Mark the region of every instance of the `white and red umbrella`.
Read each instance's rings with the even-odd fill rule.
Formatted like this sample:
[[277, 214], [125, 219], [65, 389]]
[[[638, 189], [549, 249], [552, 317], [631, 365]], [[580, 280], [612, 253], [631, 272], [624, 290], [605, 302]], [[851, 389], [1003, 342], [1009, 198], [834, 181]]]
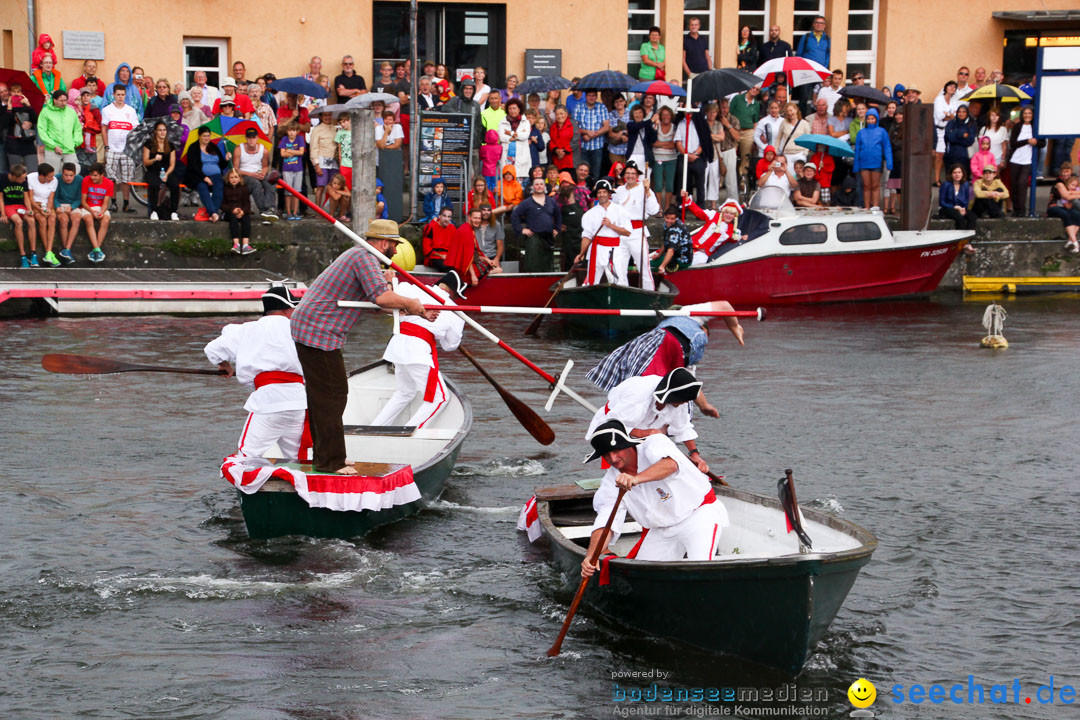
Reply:
[[786, 75], [788, 85], [792, 87], [826, 81], [831, 77], [832, 71], [811, 60], [799, 57], [784, 57], [769, 60], [755, 70], [754, 74], [762, 78], [764, 86], [772, 85], [776, 80], [777, 75]]

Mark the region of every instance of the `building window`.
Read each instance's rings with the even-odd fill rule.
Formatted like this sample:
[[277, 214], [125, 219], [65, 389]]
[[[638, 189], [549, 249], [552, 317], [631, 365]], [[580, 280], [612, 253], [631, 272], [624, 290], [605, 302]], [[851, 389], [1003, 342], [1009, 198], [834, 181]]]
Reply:
[[690, 19], [695, 17], [700, 20], [699, 34], [707, 39], [709, 55], [715, 65], [715, 47], [713, 30], [715, 14], [715, 0], [684, 0], [684, 13], [683, 26], [684, 34], [689, 31], [689, 25]]
[[812, 23], [814, 18], [819, 15], [824, 15], [824, 0], [795, 0], [793, 16], [792, 45], [793, 49], [797, 49], [802, 36], [812, 31]]
[[640, 50], [642, 45], [649, 41], [649, 28], [653, 26], [659, 26], [659, 0], [628, 0], [628, 66], [627, 73], [636, 78], [641, 64]]
[[876, 68], [878, 13], [879, 0], [849, 0], [847, 52], [846, 58], [847, 74], [848, 79], [856, 72], [861, 72], [865, 77], [867, 84], [876, 86]]
[[185, 38], [183, 42], [184, 54], [184, 75], [186, 87], [191, 87], [194, 83], [194, 72], [202, 71], [207, 74], [207, 85], [220, 88], [221, 82], [228, 74], [226, 70], [227, 62], [227, 43], [225, 39], [213, 38]]
[[768, 36], [767, 29], [769, 22], [770, 0], [739, 0], [739, 31], [744, 26], [750, 26], [754, 36], [759, 43], [765, 40]]

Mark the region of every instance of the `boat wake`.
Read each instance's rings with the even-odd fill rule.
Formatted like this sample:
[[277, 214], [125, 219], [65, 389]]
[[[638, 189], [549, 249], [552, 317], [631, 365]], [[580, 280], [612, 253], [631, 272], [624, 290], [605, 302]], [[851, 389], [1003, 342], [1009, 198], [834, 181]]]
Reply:
[[806, 506], [812, 508], [820, 510], [830, 514], [839, 516], [844, 514], [844, 508], [836, 497], [832, 496], [828, 496], [824, 498], [815, 498], [806, 503]]
[[513, 514], [519, 512], [520, 507], [511, 506], [493, 507], [479, 507], [459, 504], [454, 502], [442, 499], [439, 499], [429, 503], [429, 507], [437, 510], [458, 511], [470, 512], [484, 514]]
[[103, 599], [155, 594], [182, 595], [190, 599], [240, 599], [293, 592], [322, 591], [345, 587], [370, 580], [374, 574], [370, 567], [357, 570], [333, 573], [317, 573], [308, 575], [305, 579], [292, 582], [243, 578], [218, 578], [207, 574], [170, 576], [156, 575], [130, 575], [126, 574], [99, 577], [89, 581], [63, 578], [57, 575], [48, 575], [39, 579], [39, 584], [50, 584], [60, 589], [91, 591]]
[[452, 470], [452, 475], [456, 477], [469, 476], [492, 477], [532, 477], [546, 474], [546, 468], [538, 461], [526, 458], [518, 458], [503, 457], [492, 459], [482, 463], [460, 463]]

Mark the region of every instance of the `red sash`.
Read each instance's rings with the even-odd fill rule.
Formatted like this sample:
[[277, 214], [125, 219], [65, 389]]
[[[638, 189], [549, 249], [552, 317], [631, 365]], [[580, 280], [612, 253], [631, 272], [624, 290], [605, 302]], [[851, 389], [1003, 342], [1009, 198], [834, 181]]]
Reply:
[[303, 376], [299, 374], [281, 371], [268, 371], [257, 374], [253, 381], [256, 389], [262, 388], [267, 385], [276, 384], [299, 383], [304, 385], [304, 380]]
[[401, 334], [417, 338], [427, 343], [430, 347], [433, 367], [430, 368], [423, 398], [426, 403], [434, 400], [439, 380], [439, 368], [438, 355], [435, 342], [435, 336], [429, 331], [413, 322], [402, 321], [398, 329]]
[[633, 229], [640, 229], [642, 228], [644, 224], [642, 221], [636, 220], [631, 220], [631, 225]]

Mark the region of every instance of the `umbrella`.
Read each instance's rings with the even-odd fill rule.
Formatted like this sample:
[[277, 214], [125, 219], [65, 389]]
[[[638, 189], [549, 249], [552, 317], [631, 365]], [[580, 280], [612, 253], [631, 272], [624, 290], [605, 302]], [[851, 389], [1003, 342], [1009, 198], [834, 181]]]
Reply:
[[678, 97], [685, 97], [687, 93], [682, 87], [668, 82], [655, 80], [640, 82], [630, 88], [630, 92], [651, 94], [656, 95]]
[[160, 121], [165, 123], [167, 127], [167, 140], [174, 147], [178, 148], [185, 145], [186, 135], [183, 127], [169, 118], [163, 117], [158, 117], [145, 120], [128, 134], [123, 153], [141, 165], [142, 159], [142, 148], [152, 136], [156, 125]]
[[548, 76], [540, 76], [528, 79], [520, 84], [515, 88], [515, 92], [522, 95], [527, 95], [531, 93], [537, 93], [543, 95], [553, 90], [564, 90], [568, 89], [572, 86], [572, 82], [563, 77], [555, 75]]
[[704, 72], [694, 77], [692, 87], [692, 100], [695, 104], [719, 100], [730, 95], [743, 92], [756, 85], [760, 85], [762, 81], [760, 77], [744, 70], [736, 68], [722, 68]]
[[0, 68], [0, 82], [6, 83], [9, 87], [13, 84], [18, 84], [22, 87], [22, 92], [26, 97], [35, 112], [40, 112], [45, 100], [45, 96], [26, 73], [20, 70], [4, 68]]
[[[220, 145], [225, 153], [230, 153], [236, 146], [244, 143], [246, 139], [246, 133], [248, 129], [255, 129], [258, 134], [258, 141], [268, 151], [273, 152], [273, 144], [256, 122], [239, 118], [233, 118], [225, 116], [217, 116], [204, 126], [211, 130], [212, 141]], [[184, 158], [189, 147], [198, 140], [199, 128], [193, 128], [189, 134], [184, 149]]]
[[626, 91], [638, 82], [628, 74], [613, 70], [604, 70], [585, 75], [573, 88], [574, 90], [589, 91], [596, 91], [611, 90], [621, 92]]
[[268, 86], [270, 90], [277, 92], [284, 92], [299, 95], [304, 95], [320, 99], [327, 98], [327, 91], [321, 86], [316, 83], [301, 77], [290, 77], [275, 80]]
[[347, 110], [355, 108], [370, 108], [371, 104], [377, 101], [381, 101], [386, 104], [398, 102], [399, 98], [395, 95], [388, 93], [368, 92], [351, 99], [344, 104], [343, 109]]
[[795, 139], [795, 144], [808, 149], [812, 152], [816, 151], [817, 144], [825, 145], [829, 154], [839, 157], [853, 157], [855, 153], [847, 141], [827, 135], [819, 134], [805, 134]]
[[830, 70], [815, 62], [801, 57], [783, 57], [769, 60], [755, 70], [754, 74], [763, 79], [763, 85], [772, 85], [775, 81], [777, 75], [785, 75], [787, 79], [787, 84], [792, 87], [808, 84], [818, 83], [829, 79], [832, 74]]
[[875, 104], [886, 105], [895, 99], [886, 95], [881, 91], [869, 85], [847, 85], [839, 91], [839, 95], [844, 97], [863, 100]]
[[1031, 100], [1030, 95], [1016, 87], [1005, 84], [989, 84], [971, 91], [961, 99], [965, 101], [988, 99], [995, 99], [1004, 102], [1018, 102], [1024, 100]]

